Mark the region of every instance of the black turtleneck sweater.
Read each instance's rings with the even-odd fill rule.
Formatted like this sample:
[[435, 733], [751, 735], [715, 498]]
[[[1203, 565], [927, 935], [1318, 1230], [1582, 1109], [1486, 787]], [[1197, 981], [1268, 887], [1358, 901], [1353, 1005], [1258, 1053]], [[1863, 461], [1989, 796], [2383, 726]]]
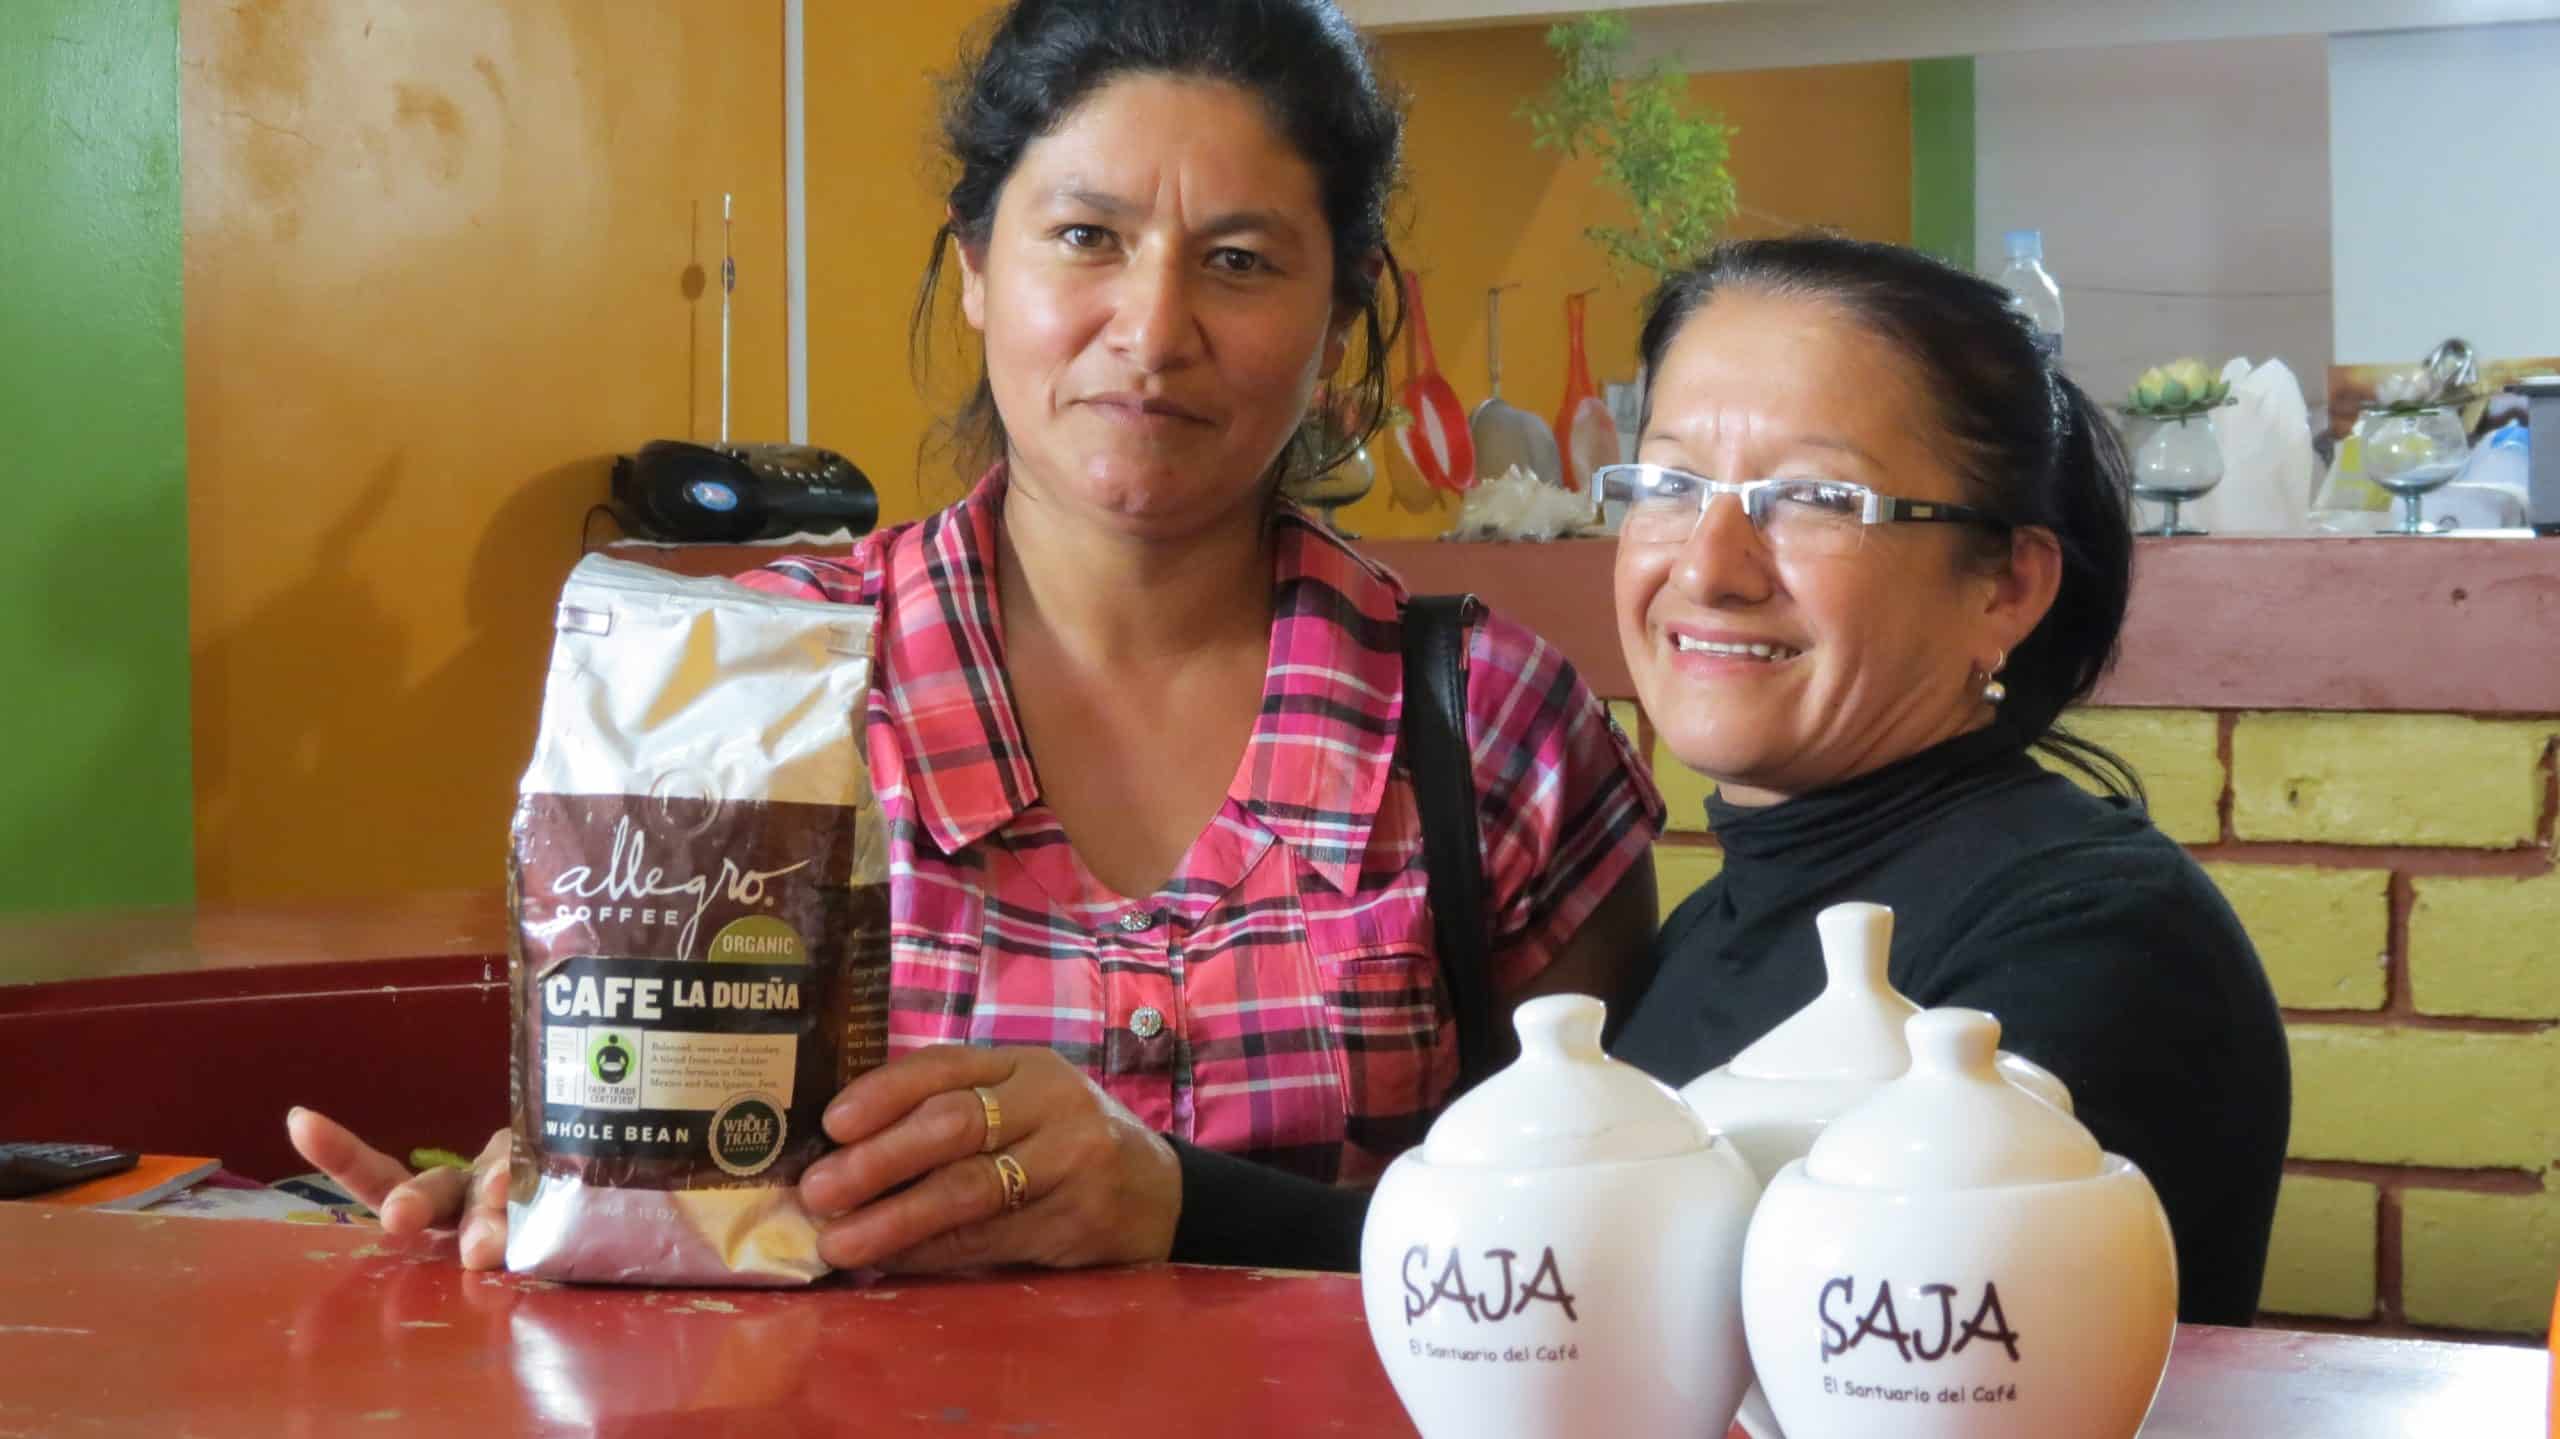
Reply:
[[2289, 1125], [2290, 1069], [2277, 1003], [2238, 919], [2196, 864], [2129, 802], [2097, 799], [2039, 766], [1998, 726], [1964, 736], [1836, 787], [1759, 809], [1709, 799], [1708, 820], [1726, 855], [1723, 871], [1676, 910], [1658, 940], [1658, 972], [1613, 1052], [1676, 1085], [1722, 1063], [1815, 997], [1825, 978], [1813, 917], [1833, 902], [1872, 900], [1896, 912], [1889, 971], [1894, 986], [1921, 1006], [1982, 1008], [2001, 1019], [2002, 1046], [2050, 1069], [2070, 1087], [2077, 1113], [2104, 1148], [2138, 1163], [2161, 1195], [2179, 1258], [2182, 1321], [2247, 1325], [2256, 1309]]

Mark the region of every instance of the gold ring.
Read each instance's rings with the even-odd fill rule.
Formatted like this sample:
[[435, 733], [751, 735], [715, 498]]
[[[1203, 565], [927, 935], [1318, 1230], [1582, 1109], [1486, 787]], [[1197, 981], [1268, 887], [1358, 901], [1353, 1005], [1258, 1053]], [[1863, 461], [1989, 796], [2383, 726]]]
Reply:
[[984, 1133], [980, 1153], [992, 1153], [999, 1147], [1003, 1120], [1002, 1108], [998, 1097], [991, 1088], [980, 1086], [973, 1089], [982, 1106], [984, 1117]]
[[1028, 1199], [1028, 1183], [1027, 1174], [1020, 1162], [1008, 1153], [998, 1153], [991, 1156], [1003, 1191], [1003, 1210], [1009, 1213], [1021, 1209]]

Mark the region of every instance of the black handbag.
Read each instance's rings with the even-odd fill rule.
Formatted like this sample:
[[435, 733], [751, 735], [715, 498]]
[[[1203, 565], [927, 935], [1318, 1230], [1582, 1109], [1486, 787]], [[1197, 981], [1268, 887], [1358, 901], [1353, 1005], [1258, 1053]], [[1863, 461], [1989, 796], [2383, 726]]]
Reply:
[[1494, 1029], [1489, 918], [1471, 750], [1466, 737], [1466, 712], [1468, 632], [1481, 609], [1473, 594], [1411, 596], [1402, 611], [1404, 683], [1402, 737], [1421, 828], [1436, 955], [1448, 993], [1460, 1052], [1460, 1076], [1453, 1098], [1484, 1078], [1491, 1063]]

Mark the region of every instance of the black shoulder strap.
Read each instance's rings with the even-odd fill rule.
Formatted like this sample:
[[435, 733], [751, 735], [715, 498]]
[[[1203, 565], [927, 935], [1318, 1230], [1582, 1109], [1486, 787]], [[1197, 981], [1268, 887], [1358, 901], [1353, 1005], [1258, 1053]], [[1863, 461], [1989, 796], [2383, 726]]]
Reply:
[[1479, 608], [1473, 595], [1420, 595], [1409, 598], [1403, 616], [1404, 703], [1403, 739], [1421, 827], [1436, 952], [1449, 993], [1460, 1053], [1459, 1093], [1483, 1078], [1490, 1063], [1494, 1023], [1488, 914], [1472, 757], [1466, 735], [1467, 635]]

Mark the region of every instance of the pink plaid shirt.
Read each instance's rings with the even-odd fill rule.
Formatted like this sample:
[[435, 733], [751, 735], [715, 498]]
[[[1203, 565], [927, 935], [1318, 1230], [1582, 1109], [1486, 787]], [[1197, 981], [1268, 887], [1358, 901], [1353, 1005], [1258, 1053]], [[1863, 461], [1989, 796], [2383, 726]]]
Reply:
[[[1298, 512], [1284, 508], [1276, 519], [1275, 616], [1262, 711], [1226, 803], [1157, 894], [1124, 898], [1091, 876], [1047, 806], [1009, 694], [993, 574], [1001, 471], [959, 504], [925, 520], [871, 534], [842, 559], [789, 558], [743, 579], [768, 592], [878, 605], [881, 617], [865, 740], [890, 842], [893, 1052], [941, 1042], [1050, 1046], [1084, 1068], [1116, 1099], [1161, 1132], [1322, 1178], [1362, 1182], [1420, 1136], [1457, 1076], [1456, 1035], [1436, 964], [1415, 799], [1397, 757], [1403, 683], [1397, 624], [1401, 585]], [[1651, 844], [1662, 804], [1626, 742], [1559, 652], [1526, 630], [1488, 615], [1472, 630], [1468, 699], [1499, 994], [1536, 977]]]

